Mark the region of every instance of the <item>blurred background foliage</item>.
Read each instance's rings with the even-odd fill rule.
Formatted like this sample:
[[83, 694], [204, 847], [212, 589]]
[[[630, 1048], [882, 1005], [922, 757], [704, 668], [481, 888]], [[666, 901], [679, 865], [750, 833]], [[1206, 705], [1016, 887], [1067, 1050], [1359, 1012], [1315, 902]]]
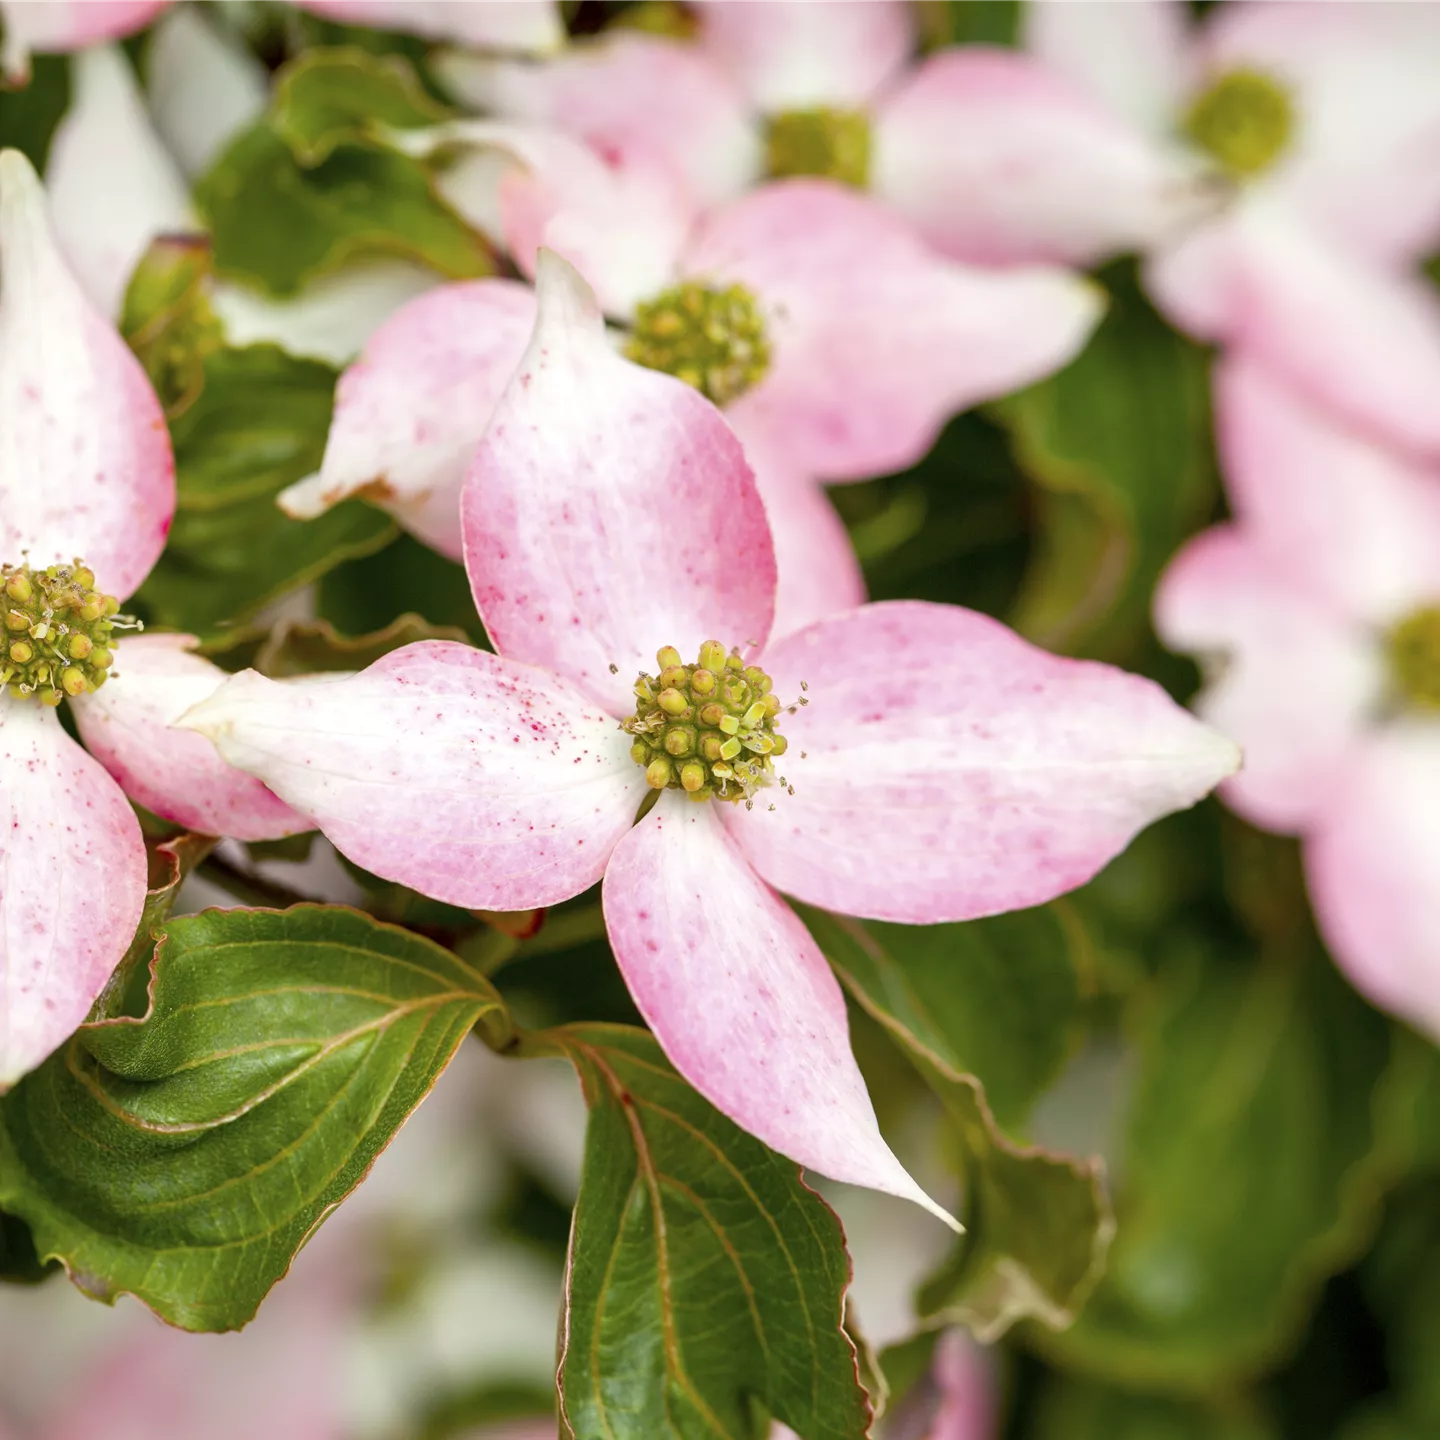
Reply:
[[[1440, 1430], [1440, 1114], [1432, 1049], [1358, 999], [1338, 976], [1312, 928], [1294, 843], [1254, 832], [1212, 801], [1154, 826], [1093, 883], [1061, 904], [987, 922], [920, 929], [807, 917], [853, 1000], [856, 1046], [884, 1123], [926, 1106], [965, 1185], [968, 1235], [917, 1297], [932, 1326], [960, 1320], [995, 1334], [1009, 1314], [1084, 1307], [1065, 1331], [1025, 1318], [999, 1344], [1006, 1440], [1419, 1440]], [[250, 41], [285, 80], [266, 119], [233, 143], [198, 187], [212, 252], [163, 256], [132, 287], [125, 328], [170, 404], [181, 500], [171, 545], [135, 603], [149, 622], [198, 634], [221, 664], [281, 674], [354, 665], [428, 633], [485, 641], [463, 573], [357, 499], [303, 525], [279, 514], [274, 495], [317, 467], [329, 421], [336, 371], [269, 346], [230, 346], [209, 322], [197, 265], [278, 295], [360, 253], [404, 254], [452, 278], [494, 273], [503, 262], [435, 194], [426, 163], [392, 151], [361, 123], [373, 111], [404, 127], [444, 114], [419, 42], [257, 6]], [[921, 596], [995, 614], [1050, 650], [1104, 659], [1154, 677], [1183, 702], [1198, 684], [1193, 665], [1161, 650], [1148, 621], [1155, 578], [1181, 542], [1224, 512], [1210, 439], [1207, 352], [1168, 328], [1146, 301], [1129, 261], [1099, 272], [1109, 311], [1086, 351], [1062, 373], [1001, 403], [956, 418], [913, 470], [832, 490], [876, 599]], [[506, 933], [348, 867], [374, 915], [416, 927], [482, 966], [525, 1026], [639, 1022], [604, 940], [594, 893], [557, 908], [533, 939]], [[560, 1260], [570, 1201], [517, 1155], [498, 1198], [472, 1224]], [[40, 163], [69, 98], [66, 61], [40, 58], [29, 88], [0, 94], [0, 138]], [[549, 1403], [531, 1387], [487, 1384], [437, 1392], [414, 1434], [432, 1440]], [[931, 2], [922, 6], [929, 43], [1013, 41], [1016, 4]], [[0, 1276], [27, 1283], [41, 1278], [25, 1225], [0, 1215]], [[283, 885], [250, 879], [222, 857], [199, 871], [254, 904], [285, 900]], [[636, 19], [635, 7], [585, 0], [566, 9], [576, 34]], [[312, 583], [314, 622], [276, 624], [266, 606]], [[898, 1395], [921, 1371], [925, 1340], [883, 1357]], [[390, 1282], [399, 1292], [423, 1256], [399, 1255]], [[1110, 1201], [1083, 1157], [1104, 1155]], [[1036, 1293], [1016, 1299], [1016, 1267]]]

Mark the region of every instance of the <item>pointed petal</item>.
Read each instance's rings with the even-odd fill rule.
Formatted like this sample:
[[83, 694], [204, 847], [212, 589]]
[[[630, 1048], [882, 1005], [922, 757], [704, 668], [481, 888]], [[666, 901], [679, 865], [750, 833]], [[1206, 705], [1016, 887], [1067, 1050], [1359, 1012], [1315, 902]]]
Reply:
[[215, 27], [199, 9], [181, 5], [170, 11], [157, 26], [148, 46], [146, 65], [147, 91], [155, 128], [188, 177], [195, 178], [209, 167], [229, 141], [263, 113], [268, 100], [269, 78], [264, 66], [235, 40]]
[[304, 9], [341, 23], [404, 31], [431, 40], [446, 40], [476, 48], [545, 51], [559, 47], [565, 37], [558, 6], [551, 0], [294, 0]]
[[1434, 81], [1440, 65], [1440, 19], [1433, 6], [1338, 2], [1320, 5], [1244, 4], [1220, 7], [1201, 26], [1198, 62], [1209, 76], [1244, 68], [1271, 76], [1288, 90], [1297, 115], [1293, 138], [1274, 171], [1263, 178], [1264, 189], [1319, 233], [1375, 260], [1415, 259], [1433, 250], [1440, 228], [1440, 170], [1434, 159], [1440, 140], [1440, 88]]
[[72, 60], [73, 96], [71, 107], [55, 132], [46, 173], [55, 229], [67, 259], [94, 305], [107, 316], [118, 319], [132, 272], [152, 241], [160, 235], [198, 230], [183, 178], [151, 125], [133, 71], [120, 48], [108, 45], [83, 51]]
[[927, 59], [881, 107], [875, 125], [872, 185], [877, 195], [895, 205], [933, 246], [956, 259], [979, 263], [1056, 262], [1087, 264], [1118, 252], [1147, 245], [1187, 215], [1195, 203], [1190, 184], [1192, 164], [1158, 146], [1065, 79], [1025, 55], [977, 46], [945, 49]]
[[311, 822], [287, 807], [254, 778], [225, 764], [203, 736], [168, 728], [181, 716], [214, 693], [229, 676], [212, 662], [190, 652], [194, 637], [168, 634], [130, 637], [116, 647], [116, 679], [102, 688], [71, 703], [82, 740], [131, 798], [160, 816], [197, 833], [226, 836], [245, 841], [273, 839], [314, 828]]
[[382, 258], [351, 263], [338, 272], [314, 278], [293, 296], [275, 300], [242, 284], [217, 280], [211, 289], [211, 307], [224, 326], [227, 342], [234, 346], [276, 343], [293, 355], [318, 359], [339, 367], [353, 360], [372, 333], [404, 304], [444, 283], [435, 270], [403, 260]]
[[751, 463], [769, 521], [775, 547], [778, 581], [772, 641], [828, 616], [853, 609], [867, 599], [864, 578], [847, 530], [823, 488], [768, 451], [762, 440], [741, 434], [747, 460]]
[[1214, 382], [1217, 432], [1232, 509], [1269, 559], [1340, 615], [1385, 627], [1433, 597], [1440, 572], [1440, 469], [1420, 467], [1343, 425], [1331, 414], [1306, 401], [1259, 363], [1233, 352], [1217, 365]]
[[56, 714], [32, 701], [20, 701], [0, 697], [0, 1092], [37, 1064], [83, 1021], [90, 1007], [125, 952], [141, 918], [147, 883], [145, 852], [138, 821], [117, 785], [64, 731]]
[[344, 855], [376, 874], [458, 906], [506, 910], [551, 905], [581, 892], [600, 878], [611, 850], [630, 825], [645, 788], [643, 773], [629, 758], [629, 739], [585, 697], [561, 678], [460, 644], [424, 641], [393, 652], [355, 676], [275, 682], [245, 671], [185, 716], [180, 726], [208, 736], [227, 761], [250, 773], [315, 823]]
[[1189, 78], [1186, 52], [1189, 39], [1186, 7], [1178, 0], [1092, 0], [1080, 5], [1071, 0], [1028, 0], [1023, 17], [1025, 48], [1057, 75], [1064, 76], [1113, 113], [1142, 133], [1161, 140], [1173, 127], [1186, 97]]
[[882, 1139], [862, 1077], [850, 1051], [845, 1003], [838, 982], [805, 927], [750, 868], [706, 805], [670, 793], [619, 843], [605, 877], [602, 902], [614, 953], [636, 1004], [676, 1069], [720, 1111], [771, 1147], [830, 1178], [903, 1196], [949, 1220], [906, 1172]]
[[1192, 540], [1170, 565], [1158, 588], [1155, 604], [1155, 628], [1168, 647], [1222, 663], [1196, 706], [1206, 720], [1241, 745], [1245, 755], [1244, 769], [1224, 782], [1221, 792], [1227, 803], [1253, 822], [1288, 833], [1304, 828], [1324, 802], [1326, 777], [1342, 765], [1364, 724], [1384, 695], [1385, 676], [1373, 637], [1290, 580], [1272, 556], [1232, 526], [1213, 528]]
[[1274, 208], [1257, 203], [1247, 205], [1229, 221], [1197, 231], [1180, 244], [1153, 256], [1147, 268], [1147, 286], [1170, 318], [1202, 339], [1242, 348], [1351, 423], [1395, 444], [1440, 458], [1440, 411], [1433, 399], [1440, 391], [1440, 295], [1420, 278], [1382, 270], [1344, 254]]
[[709, 205], [735, 196], [752, 184], [762, 168], [759, 128], [745, 97], [730, 78], [693, 45], [667, 38], [619, 31], [573, 46], [541, 66], [455, 52], [441, 56], [437, 68], [446, 87], [473, 107], [502, 117], [553, 125], [596, 146], [631, 151], [656, 150], [685, 181], [698, 203]]
[[80, 555], [94, 570], [102, 588], [124, 600], [136, 589], [162, 550], [175, 505], [173, 457], [162, 411], [143, 370], [113, 328], [91, 307], [58, 252], [38, 178], [18, 151], [0, 152], [0, 554], [15, 560], [28, 549], [32, 563], [68, 562]]
[[727, 0], [708, 0], [696, 10], [700, 20], [700, 42], [706, 51], [737, 80], [758, 108], [769, 113], [818, 107], [864, 107], [905, 65], [916, 41], [908, 6], [899, 0], [775, 0], [760, 4]]
[[609, 315], [626, 316], [636, 304], [672, 283], [675, 259], [693, 222], [693, 203], [678, 178], [653, 153], [612, 148], [602, 153], [558, 129], [512, 122], [458, 121], [413, 134], [403, 142], [412, 153], [428, 153], [443, 147], [470, 147], [470, 153], [440, 179], [439, 190], [474, 225], [492, 234], [497, 226], [520, 271], [534, 276], [537, 253], [543, 246], [563, 255], [587, 277]]
[[168, 5], [172, 0], [104, 0], [104, 4], [89, 0], [5, 0], [1, 7], [4, 23], [4, 66], [7, 77], [22, 78], [28, 73], [28, 56], [32, 53], [67, 53], [126, 35], [145, 26]]
[[773, 548], [764, 508], [738, 442], [715, 407], [681, 381], [625, 362], [609, 346], [594, 296], [572, 266], [545, 251], [539, 270], [539, 321], [519, 371], [504, 394], [468, 473], [462, 505], [466, 561], [474, 596], [488, 633], [501, 653], [567, 675], [618, 716], [634, 711], [634, 677], [654, 667], [657, 649], [669, 644], [690, 655], [709, 637], [727, 644], [763, 644], [772, 626], [776, 578]]
[[999, 397], [1064, 365], [1083, 345], [1102, 311], [1097, 288], [1066, 272], [1044, 269], [985, 271], [962, 267], [930, 253], [901, 219], [855, 192], [825, 181], [795, 180], [767, 185], [709, 217], [684, 259], [685, 273], [720, 283], [737, 282], [752, 290], [767, 313], [772, 351], [771, 366], [763, 381], [729, 408], [735, 426], [746, 435], [763, 434], [772, 449], [818, 480], [850, 480], [906, 468], [924, 456], [949, 416], [980, 401]]
[[802, 900], [843, 913], [913, 923], [968, 919], [1041, 903], [1086, 882], [1153, 820], [1194, 803], [1239, 764], [1236, 746], [1195, 721], [1151, 681], [1106, 666], [1047, 655], [988, 617], [955, 607], [915, 602], [878, 603], [813, 626], [767, 650], [762, 662], [782, 699], [800, 698], [803, 680], [808, 704], [782, 720], [789, 747], [781, 765], [796, 793], [725, 816], [739, 847], [769, 884]]
[[503, 279], [445, 285], [402, 307], [371, 337], [360, 360], [341, 376], [321, 471], [282, 494], [281, 506], [295, 518], [312, 518], [352, 495], [360, 494], [390, 512], [419, 538], [452, 559], [461, 559], [460, 496], [466, 469], [504, 389], [521, 360], [535, 323], [535, 297], [529, 287]]
[[1440, 910], [1434, 902], [1440, 887], [1440, 732], [1428, 724], [1404, 724], [1374, 734], [1342, 774], [1327, 771], [1325, 783], [1332, 796], [1324, 817], [1305, 847], [1305, 863], [1309, 888], [1323, 937], [1348, 978], [1370, 1001], [1415, 1024], [1433, 1038], [1440, 1038]]

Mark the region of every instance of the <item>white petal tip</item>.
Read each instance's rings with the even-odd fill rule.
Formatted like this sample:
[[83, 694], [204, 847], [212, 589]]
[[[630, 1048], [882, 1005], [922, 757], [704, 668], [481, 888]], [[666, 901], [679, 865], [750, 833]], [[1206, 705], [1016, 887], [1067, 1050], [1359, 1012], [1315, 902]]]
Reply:
[[550, 324], [572, 326], [579, 322], [586, 322], [598, 333], [603, 333], [602, 312], [594, 290], [573, 264], [553, 250], [541, 247], [536, 254], [535, 282], [539, 307], [539, 328], [543, 329]]
[[322, 474], [314, 474], [294, 483], [282, 491], [276, 498], [277, 506], [290, 518], [298, 520], [312, 520], [325, 513], [350, 493], [347, 489], [327, 481]]
[[38, 192], [42, 189], [39, 177], [28, 159], [21, 151], [11, 148], [0, 150], [0, 193], [8, 198], [13, 191], [22, 196]]

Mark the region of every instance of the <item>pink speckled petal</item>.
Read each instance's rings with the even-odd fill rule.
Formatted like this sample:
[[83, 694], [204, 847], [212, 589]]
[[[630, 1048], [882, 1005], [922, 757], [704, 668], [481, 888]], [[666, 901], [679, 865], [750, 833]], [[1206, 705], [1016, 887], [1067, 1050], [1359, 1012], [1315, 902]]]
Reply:
[[767, 313], [773, 360], [763, 380], [728, 410], [741, 434], [764, 436], [772, 450], [819, 480], [853, 480], [905, 468], [921, 459], [950, 415], [983, 400], [997, 398], [1062, 366], [1082, 347], [1102, 310], [1099, 290], [1067, 272], [1041, 268], [987, 271], [962, 267], [931, 253], [900, 218], [863, 196], [827, 181], [794, 180], [767, 185], [709, 217], [682, 262], [688, 275], [749, 286]]
[[616, 31], [571, 47], [543, 65], [457, 54], [440, 57], [439, 70], [448, 87], [473, 107], [501, 116], [555, 126], [602, 149], [659, 153], [686, 182], [698, 203], [709, 205], [741, 193], [757, 176], [763, 165], [758, 122], [735, 82], [692, 45], [668, 38]]
[[461, 559], [460, 495], [466, 470], [503, 390], [520, 361], [535, 323], [535, 297], [531, 288], [510, 280], [483, 280], [444, 286], [407, 303], [373, 334], [359, 360], [342, 374], [337, 389], [335, 411], [320, 472], [283, 492], [280, 506], [295, 518], [312, 518], [356, 493], [385, 509], [423, 541], [452, 559]]
[[605, 877], [602, 902], [614, 954], [637, 1005], [671, 1062], [698, 1091], [732, 1120], [776, 1150], [828, 1177], [902, 1196], [949, 1220], [904, 1170], [882, 1139], [862, 1077], [850, 1051], [845, 1003], [838, 983], [806, 928], [750, 868], [714, 817], [714, 804], [698, 805], [672, 791], [618, 844]]
[[483, 49], [542, 51], [556, 49], [564, 40], [564, 28], [555, 0], [292, 0], [302, 8], [338, 22], [375, 28], [405, 31], [430, 40], [447, 41]]
[[1162, 578], [1155, 600], [1155, 627], [1168, 647], [1220, 663], [1197, 708], [1207, 721], [1242, 745], [1245, 768], [1225, 781], [1220, 793], [1234, 809], [1265, 828], [1291, 832], [1304, 828], [1323, 803], [1330, 774], [1342, 764], [1371, 712], [1382, 701], [1386, 679], [1374, 636], [1291, 579], [1271, 553], [1237, 528], [1225, 525], [1201, 534], [1184, 547]]
[[0, 17], [5, 25], [3, 63], [7, 78], [22, 79], [28, 74], [30, 53], [66, 53], [128, 34], [145, 26], [168, 5], [172, 0], [4, 0], [0, 5]]
[[1023, 54], [975, 46], [946, 48], [927, 59], [880, 108], [875, 127], [872, 184], [877, 195], [895, 205], [937, 249], [958, 259], [975, 263], [1060, 262], [1084, 264], [1152, 242], [1188, 213], [1196, 201], [1190, 183], [1192, 165], [1153, 142], [1063, 77]]
[[739, 443], [718, 411], [689, 385], [631, 364], [613, 353], [590, 288], [565, 260], [543, 251], [539, 277], [539, 320], [528, 352], [499, 405], [467, 476], [462, 509], [466, 561], [477, 606], [500, 652], [567, 675], [619, 717], [633, 712], [635, 676], [654, 669], [656, 651], [667, 644], [691, 655], [709, 637], [730, 645], [763, 644], [771, 629], [776, 583], [774, 552], [764, 509]]
[[779, 765], [796, 794], [773, 792], [774, 805], [730, 810], [724, 818], [738, 845], [769, 884], [804, 901], [846, 914], [914, 923], [962, 920], [1038, 904], [1085, 883], [1149, 823], [1194, 803], [1238, 765], [1237, 747], [1196, 721], [1152, 682], [1100, 664], [1046, 655], [988, 616], [919, 601], [868, 605], [779, 641], [761, 659], [783, 701], [804, 698], [809, 704], [781, 718], [789, 748]]
[[1242, 348], [1354, 425], [1398, 445], [1440, 458], [1440, 342], [1440, 294], [1420, 278], [1370, 265], [1326, 243], [1294, 217], [1259, 202], [1244, 205], [1231, 219], [1197, 231], [1183, 242], [1151, 257], [1146, 282], [1167, 316], [1205, 341]]
[[817, 107], [863, 108], [904, 67], [916, 40], [908, 5], [899, 0], [768, 0], [762, 5], [738, 0], [705, 0], [696, 10], [700, 23], [699, 43], [744, 89], [758, 108], [769, 113]]
[[1331, 413], [1304, 399], [1261, 364], [1234, 351], [1217, 365], [1214, 384], [1217, 433], [1232, 509], [1261, 550], [1292, 578], [1341, 615], [1385, 627], [1435, 596], [1440, 588], [1440, 467], [1423, 468], [1347, 427]]
[[1432, 723], [1411, 722], [1374, 732], [1343, 772], [1327, 771], [1323, 783], [1330, 797], [1325, 812], [1305, 846], [1305, 864], [1310, 892], [1323, 937], [1348, 978], [1367, 998], [1440, 1040], [1440, 909], [1434, 901], [1440, 889], [1440, 730]]
[[1291, 140], [1275, 166], [1260, 182], [1265, 192], [1296, 215], [1307, 228], [1375, 261], [1412, 260], [1433, 251], [1440, 233], [1440, 167], [1434, 163], [1440, 136], [1440, 13], [1433, 5], [1331, 2], [1326, 4], [1246, 3], [1219, 7], [1205, 17], [1196, 61], [1205, 79], [1243, 68], [1271, 76], [1288, 91], [1297, 116]]
[[91, 307], [57, 249], [40, 184], [28, 162], [16, 151], [0, 151], [0, 559], [15, 564], [27, 549], [32, 564], [68, 562], [79, 556], [92, 567], [102, 588], [124, 600], [138, 587], [163, 548], [175, 505], [174, 461], [162, 409], [141, 367], [114, 329]]
[[145, 850], [137, 818], [113, 779], [65, 733], [55, 712], [29, 700], [19, 700], [0, 696], [0, 1093], [40, 1062], [80, 1024], [130, 943], [142, 915], [147, 883]]
[[1028, 0], [1023, 13], [1024, 47], [1054, 73], [1067, 78], [1102, 105], [1145, 134], [1162, 140], [1174, 128], [1188, 88], [1188, 20], [1183, 0], [1090, 0], [1080, 5], [1071, 0]]
[[611, 850], [630, 825], [645, 788], [643, 773], [629, 757], [629, 738], [581, 692], [559, 677], [463, 645], [424, 641], [391, 653], [355, 676], [274, 682], [248, 671], [234, 677], [184, 717], [181, 726], [209, 736], [224, 759], [255, 776], [317, 825], [344, 855], [373, 872], [450, 904], [489, 909], [526, 909], [560, 902], [599, 880]]
[[867, 599], [864, 578], [847, 531], [823, 487], [769, 452], [762, 439], [740, 433], [767, 513], [774, 542], [778, 577], [772, 639], [792, 633], [819, 619], [855, 608]]
[[55, 230], [67, 260], [96, 308], [113, 319], [119, 318], [131, 274], [153, 240], [162, 235], [198, 231], [183, 178], [152, 126], [134, 73], [120, 48], [108, 46], [84, 50], [71, 61], [73, 100], [52, 141], [46, 176]]
[[190, 652], [194, 637], [160, 634], [127, 638], [116, 647], [115, 680], [72, 703], [82, 741], [134, 801], [192, 832], [227, 836], [246, 841], [273, 839], [312, 829], [312, 823], [286, 806], [254, 778], [225, 764], [203, 736], [169, 728], [179, 717], [213, 693], [229, 676], [212, 662]]

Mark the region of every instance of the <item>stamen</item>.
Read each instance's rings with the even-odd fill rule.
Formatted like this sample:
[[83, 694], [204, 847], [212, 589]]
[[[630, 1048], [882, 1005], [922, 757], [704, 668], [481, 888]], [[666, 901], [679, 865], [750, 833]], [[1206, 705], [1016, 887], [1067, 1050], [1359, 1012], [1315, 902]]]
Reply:
[[1440, 604], [1425, 606], [1404, 619], [1390, 631], [1388, 648], [1393, 685], [1401, 701], [1412, 708], [1431, 712], [1440, 711]]
[[640, 674], [635, 682], [636, 712], [620, 727], [635, 738], [631, 748], [632, 759], [645, 770], [647, 784], [657, 790], [676, 787], [698, 802], [713, 798], [749, 804], [755, 791], [774, 782], [772, 758], [785, 753], [788, 744], [774, 726], [782, 708], [768, 675], [757, 666], [746, 665], [738, 649], [729, 651], [716, 640], [701, 645], [697, 664], [687, 667], [674, 647], [664, 647], [657, 653], [658, 675]]
[[678, 377], [722, 407], [754, 386], [768, 371], [770, 353], [764, 319], [754, 295], [740, 284], [718, 289], [687, 281], [636, 307], [635, 323], [624, 353], [634, 362]]
[[820, 176], [863, 190], [868, 185], [871, 162], [871, 130], [869, 118], [864, 112], [820, 107], [812, 109], [782, 112], [769, 119], [766, 138], [767, 171], [771, 177]]
[[42, 570], [22, 565], [0, 565], [0, 587], [4, 596], [4, 636], [0, 640], [0, 682], [13, 698], [34, 698], [49, 706], [57, 706], [66, 695], [76, 697], [99, 689], [111, 677], [113, 632], [118, 629], [139, 628], [139, 622], [119, 614], [119, 601], [97, 590], [95, 573], [78, 559], [71, 565], [52, 565]]
[[1254, 70], [1238, 69], [1220, 77], [1194, 101], [1184, 124], [1185, 133], [1200, 147], [1213, 156], [1225, 170], [1242, 179], [1256, 177], [1271, 168], [1292, 143], [1297, 117], [1287, 88], [1270, 76]]

